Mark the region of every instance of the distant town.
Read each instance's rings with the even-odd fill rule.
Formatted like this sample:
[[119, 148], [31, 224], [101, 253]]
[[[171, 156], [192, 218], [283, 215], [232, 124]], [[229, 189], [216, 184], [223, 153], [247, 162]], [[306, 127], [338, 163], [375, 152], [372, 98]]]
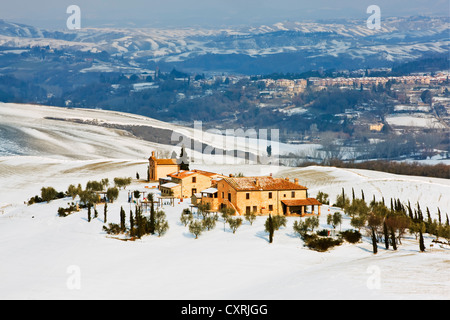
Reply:
[[[0, 100], [6, 102], [34, 103], [72, 108], [94, 108], [132, 113], [187, 126], [193, 126], [194, 121], [202, 121], [204, 129], [279, 129], [280, 142], [310, 145], [308, 150], [282, 155], [290, 166], [305, 161], [321, 161], [333, 158], [344, 160], [368, 160], [372, 159], [405, 160], [449, 159], [450, 95], [448, 57], [433, 56], [395, 65], [391, 68], [337, 69], [319, 69], [300, 73], [281, 73], [248, 75], [217, 72], [207, 73], [166, 68], [162, 70], [155, 64], [144, 66], [104, 52], [68, 52], [48, 47], [35, 47], [25, 50], [5, 49], [0, 57], [0, 64], [9, 65], [14, 61], [14, 67], [3, 68], [0, 78]], [[140, 132], [130, 130], [142, 138], [150, 138], [155, 135]], [[36, 66], [31, 73], [27, 68], [31, 65]]]

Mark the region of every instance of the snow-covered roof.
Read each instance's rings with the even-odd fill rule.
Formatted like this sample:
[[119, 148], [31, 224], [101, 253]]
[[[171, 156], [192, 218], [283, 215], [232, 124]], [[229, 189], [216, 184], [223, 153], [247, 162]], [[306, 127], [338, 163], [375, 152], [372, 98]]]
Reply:
[[166, 184], [161, 185], [161, 187], [168, 188], [173, 188], [179, 186], [179, 184], [174, 183], [170, 182], [168, 183], [164, 183]]
[[219, 191], [218, 190], [217, 188], [216, 188], [211, 188], [213, 187], [206, 189], [200, 192], [202, 193], [206, 193], [213, 194]]

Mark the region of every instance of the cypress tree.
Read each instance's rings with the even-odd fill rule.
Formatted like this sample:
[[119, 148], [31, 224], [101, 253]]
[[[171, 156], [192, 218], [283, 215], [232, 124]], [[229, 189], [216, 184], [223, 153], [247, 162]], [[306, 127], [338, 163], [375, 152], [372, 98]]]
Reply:
[[273, 241], [274, 227], [273, 220], [271, 214], [269, 214], [268, 223], [269, 239], [269, 243], [272, 243]]
[[394, 250], [397, 250], [396, 240], [395, 233], [394, 229], [392, 227], [391, 230], [391, 235], [392, 245]]
[[141, 230], [139, 231], [140, 237], [148, 233], [149, 233], [149, 228], [148, 221], [142, 214], [141, 208], [139, 206], [137, 210], [139, 217], [139, 223], [138, 228]]
[[92, 205], [88, 204], [88, 222], [92, 221], [91, 220], [91, 206]]
[[130, 236], [133, 236], [134, 234], [133, 227], [134, 229], [134, 224], [133, 213], [131, 209], [130, 210], [130, 219], [129, 217], [130, 223]]
[[107, 204], [105, 201], [104, 212], [104, 222], [106, 225], [107, 221]]
[[421, 228], [419, 228], [419, 237], [420, 235], [419, 244], [419, 248], [421, 252], [424, 252], [425, 250], [425, 248], [423, 236]]
[[420, 206], [419, 202], [417, 202], [417, 208], [418, 216], [419, 220], [423, 222], [423, 214], [421, 209]]
[[371, 234], [373, 250], [373, 253], [376, 254], [378, 250], [377, 245], [377, 241], [375, 232], [376, 228], [380, 225], [382, 221], [382, 217], [380, 215], [373, 212], [370, 214], [369, 214], [367, 222], [371, 230]]
[[140, 238], [141, 238], [142, 234], [142, 218], [141, 213], [138, 207], [136, 207], [136, 213], [135, 211], [136, 219], [136, 227], [137, 237]]
[[383, 225], [384, 236], [385, 242], [385, 248], [388, 249], [389, 249], [389, 238], [387, 225], [385, 220], [384, 222]]
[[373, 253], [376, 254], [377, 254], [377, 243], [376, 239], [375, 230], [374, 228], [370, 228], [372, 229], [372, 239]]
[[154, 202], [154, 198], [153, 193], [149, 193], [148, 198], [150, 201], [150, 214], [149, 229], [149, 233], [154, 234], [155, 232], [155, 217]]
[[121, 207], [120, 212], [120, 228], [122, 232], [125, 231], [125, 212], [123, 208], [124, 207]]
[[352, 186], [352, 200], [355, 200], [355, 196], [354, 189]]
[[361, 188], [362, 198], [362, 200], [365, 200], [365, 197], [364, 192]]
[[408, 203], [407, 207], [409, 216], [411, 220], [414, 220], [414, 218], [412, 210], [409, 199], [408, 201]]

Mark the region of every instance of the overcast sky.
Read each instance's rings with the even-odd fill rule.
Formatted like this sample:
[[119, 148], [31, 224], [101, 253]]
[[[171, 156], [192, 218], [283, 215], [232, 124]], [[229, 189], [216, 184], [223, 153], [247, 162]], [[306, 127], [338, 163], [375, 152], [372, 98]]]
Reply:
[[78, 5], [81, 9], [82, 27], [116, 26], [159, 27], [219, 26], [230, 25], [269, 24], [286, 20], [297, 21], [342, 18], [354, 18], [367, 19], [369, 15], [365, 12], [368, 6], [374, 4], [380, 7], [382, 17], [422, 15], [432, 15], [445, 16], [450, 14], [449, 0], [165, 0], [161, 1], [147, 0], [0, 0], [0, 19], [46, 28], [59, 29], [64, 29], [69, 16], [66, 12], [68, 5]]

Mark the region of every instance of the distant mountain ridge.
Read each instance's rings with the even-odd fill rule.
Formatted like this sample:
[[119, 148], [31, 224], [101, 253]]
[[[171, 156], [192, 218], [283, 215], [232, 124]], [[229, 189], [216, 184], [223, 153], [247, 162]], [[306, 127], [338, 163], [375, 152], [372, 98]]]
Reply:
[[117, 55], [141, 63], [157, 63], [162, 66], [182, 68], [187, 71], [215, 71], [244, 73], [299, 72], [321, 67], [327, 68], [370, 67], [388, 66], [396, 62], [404, 62], [413, 60], [428, 54], [441, 54], [450, 51], [450, 22], [448, 17], [383, 18], [380, 30], [373, 30], [368, 28], [365, 20], [349, 20], [310, 22], [282, 22], [268, 25], [214, 29], [196, 28], [156, 29], [84, 28], [77, 30], [51, 31], [16, 23], [0, 20], [0, 47], [27, 48], [37, 46], [48, 46], [56, 49], [97, 52], [105, 51], [112, 55]]

